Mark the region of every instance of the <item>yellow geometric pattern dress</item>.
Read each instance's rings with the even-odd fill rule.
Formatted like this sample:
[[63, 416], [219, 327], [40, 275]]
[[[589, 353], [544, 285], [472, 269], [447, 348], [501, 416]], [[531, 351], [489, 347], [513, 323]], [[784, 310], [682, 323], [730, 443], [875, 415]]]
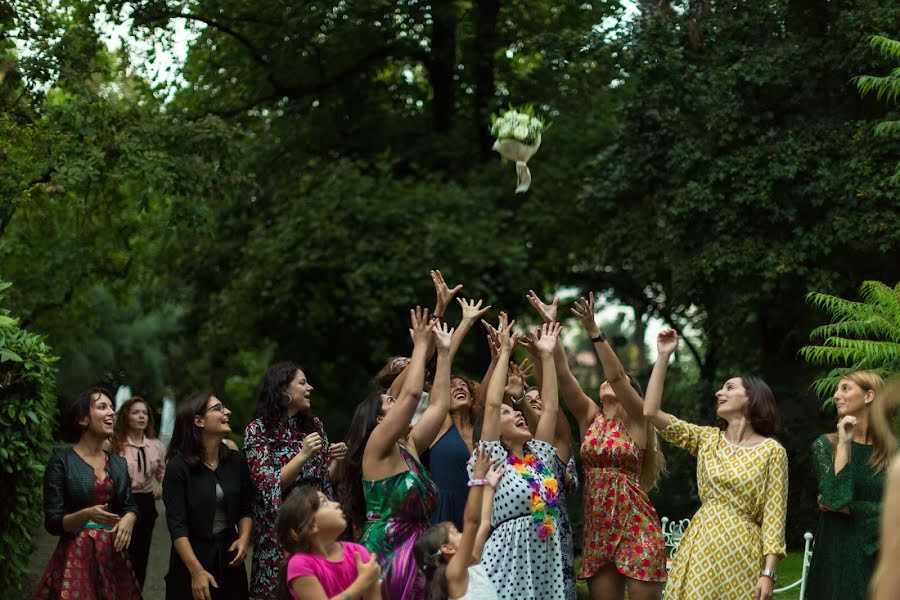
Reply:
[[750, 600], [764, 564], [765, 554], [785, 555], [785, 528], [788, 486], [788, 463], [785, 449], [771, 437], [753, 447], [736, 446], [727, 440], [718, 428], [691, 424], [671, 416], [669, 426], [658, 432], [662, 438], [688, 451], [697, 457], [697, 480], [701, 506], [694, 516], [679, 545], [664, 593], [664, 600]]

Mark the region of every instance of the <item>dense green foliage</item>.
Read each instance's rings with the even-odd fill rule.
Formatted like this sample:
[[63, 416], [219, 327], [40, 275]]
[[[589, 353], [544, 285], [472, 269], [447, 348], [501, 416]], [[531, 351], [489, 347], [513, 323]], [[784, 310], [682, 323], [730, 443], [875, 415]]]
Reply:
[[[875, 135], [873, 126], [893, 119], [885, 94], [858, 95], [854, 76], [884, 71], [884, 60], [866, 40], [900, 30], [900, 8], [879, 0], [859, 0], [839, 6], [816, 0], [640, 2], [630, 18], [620, 2], [418, 1], [348, 3], [226, 0], [17, 0], [0, 10], [0, 261], [4, 277], [15, 282], [8, 303], [29, 329], [45, 333], [60, 356], [58, 393], [64, 397], [93, 382], [124, 383], [155, 401], [167, 387], [178, 397], [197, 387], [223, 391], [241, 424], [252, 414], [254, 386], [266, 364], [279, 358], [300, 361], [316, 389], [312, 404], [337, 439], [372, 375], [390, 355], [408, 352], [405, 309], [433, 301], [428, 269], [437, 268], [472, 295], [527, 320], [526, 290], [594, 289], [634, 311], [628, 360], [646, 379], [645, 329], [651, 316], [682, 330], [685, 342], [667, 387], [666, 408], [691, 419], [714, 422], [713, 392], [728, 375], [755, 371], [772, 384], [783, 409], [784, 439], [791, 457], [791, 543], [815, 520], [808, 443], [831, 424], [808, 389], [822, 373], [797, 355], [823, 317], [803, 300], [811, 290], [846, 298], [865, 280], [894, 281], [900, 258], [900, 192], [890, 181], [900, 154], [893, 140]], [[534, 180], [527, 196], [512, 195], [513, 168], [490, 151], [489, 115], [506, 106], [528, 104], [554, 125], [530, 165]], [[671, 474], [655, 497], [662, 515], [682, 516], [697, 506], [689, 458], [669, 450]], [[152, 84], [139, 67], [173, 44], [182, 25], [194, 32], [174, 86]], [[480, 374], [488, 351], [475, 334], [459, 356], [459, 369]], [[130, 26], [131, 45], [111, 52], [102, 39], [103, 22]]]
[[867, 281], [862, 284], [860, 302], [850, 301], [827, 294], [812, 293], [807, 297], [812, 304], [827, 311], [833, 319], [832, 323], [818, 327], [811, 332], [811, 338], [821, 340], [821, 345], [807, 346], [801, 349], [801, 354], [807, 361], [833, 367], [827, 376], [815, 381], [815, 391], [822, 396], [834, 392], [842, 375], [853, 370], [865, 369], [876, 372], [884, 378], [900, 373], [900, 282], [893, 287], [874, 281]]
[[[882, 76], [863, 75], [856, 78], [858, 88], [862, 96], [874, 92], [877, 99], [885, 102], [893, 107], [900, 106], [900, 65], [892, 69], [889, 74]], [[900, 62], [900, 41], [890, 39], [879, 35], [870, 37], [870, 45], [884, 56], [896, 62]], [[891, 119], [878, 123], [873, 130], [876, 135], [887, 137], [900, 137], [900, 119]], [[891, 179], [893, 183], [900, 183], [900, 162], [897, 167]]]
[[[0, 498], [0, 518], [4, 524], [3, 531], [0, 535], [0, 587], [7, 594], [21, 591], [28, 569], [31, 534], [43, 518], [40, 501], [42, 476], [52, 445], [54, 420], [56, 412], [54, 371], [52, 365], [55, 360], [43, 337], [24, 330], [7, 308], [0, 308], [0, 489], [4, 490]], [[12, 284], [0, 281], [0, 300], [6, 305], [6, 291]]]

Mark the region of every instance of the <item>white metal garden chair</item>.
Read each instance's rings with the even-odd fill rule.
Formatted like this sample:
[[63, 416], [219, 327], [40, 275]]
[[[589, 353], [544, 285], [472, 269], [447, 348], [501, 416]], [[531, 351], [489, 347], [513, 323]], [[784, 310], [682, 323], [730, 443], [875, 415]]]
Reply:
[[[672, 522], [667, 516], [661, 519], [662, 525], [662, 531], [667, 551], [666, 569], [670, 569], [679, 544], [690, 523], [690, 519], [686, 518]], [[788, 585], [774, 590], [775, 594], [783, 593], [799, 586], [800, 590], [799, 600], [805, 599], [807, 577], [813, 551], [813, 534], [805, 531], [804, 538], [805, 542], [801, 575], [800, 579]]]

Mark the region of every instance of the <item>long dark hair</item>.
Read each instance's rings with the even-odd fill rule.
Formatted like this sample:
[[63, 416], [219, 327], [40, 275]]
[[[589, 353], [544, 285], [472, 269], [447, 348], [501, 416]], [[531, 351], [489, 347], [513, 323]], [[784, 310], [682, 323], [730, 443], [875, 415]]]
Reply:
[[[267, 429], [271, 429], [287, 417], [287, 408], [292, 400], [286, 390], [296, 375], [302, 368], [294, 362], [284, 361], [272, 365], [268, 368], [261, 381], [257, 391], [255, 417], [262, 420]], [[297, 433], [306, 434], [315, 432], [322, 433], [311, 411], [307, 410], [298, 412]]]
[[[179, 455], [191, 467], [195, 467], [201, 464], [206, 458], [201, 436], [201, 430], [195, 426], [194, 419], [204, 414], [209, 398], [214, 394], [207, 392], [197, 392], [183, 399], [177, 407], [172, 437], [165, 457], [167, 462], [173, 457]], [[229, 449], [221, 442], [218, 449], [218, 458], [220, 463], [226, 461], [230, 455]]]
[[130, 410], [134, 404], [140, 403], [146, 405], [148, 416], [148, 423], [143, 435], [147, 438], [152, 439], [156, 439], [154, 412], [149, 402], [140, 396], [135, 396], [124, 402], [117, 412], [114, 428], [114, 433], [110, 441], [111, 448], [114, 453], [119, 454], [124, 452], [128, 430], [128, 418]]
[[338, 497], [348, 516], [355, 538], [365, 522], [365, 501], [362, 485], [362, 466], [364, 450], [371, 434], [377, 424], [377, 418], [383, 415], [381, 393], [376, 391], [371, 393], [361, 402], [357, 405], [345, 438], [347, 447], [347, 453], [343, 463], [343, 469], [341, 479], [338, 486]]
[[449, 543], [449, 522], [442, 522], [431, 527], [415, 541], [413, 548], [413, 554], [420, 570], [426, 576], [426, 600], [449, 600], [449, 594], [446, 573], [447, 562], [441, 550], [441, 546]]
[[[779, 429], [779, 417], [774, 393], [765, 381], [759, 377], [751, 375], [738, 375], [748, 397], [748, 402], [745, 409], [747, 418], [755, 432], [766, 437], [772, 437]], [[726, 424], [722, 422], [720, 426], [723, 430]]]
[[290, 556], [298, 552], [305, 552], [309, 550], [309, 541], [306, 535], [307, 529], [314, 521], [315, 515], [320, 506], [320, 501], [317, 489], [311, 485], [305, 485], [294, 490], [282, 504], [279, 511], [275, 528], [276, 539], [286, 554], [282, 560], [277, 588], [276, 600], [293, 600], [287, 581], [287, 567]]
[[87, 428], [81, 425], [80, 421], [90, 416], [90, 412], [95, 396], [104, 395], [113, 402], [113, 397], [107, 389], [100, 387], [92, 387], [77, 395], [66, 407], [62, 424], [62, 433], [64, 440], [68, 442], [77, 443]]

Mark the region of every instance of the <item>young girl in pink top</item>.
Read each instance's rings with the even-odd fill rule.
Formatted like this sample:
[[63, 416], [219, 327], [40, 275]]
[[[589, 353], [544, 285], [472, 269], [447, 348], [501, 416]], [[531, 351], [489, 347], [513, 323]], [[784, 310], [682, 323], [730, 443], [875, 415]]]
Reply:
[[364, 546], [350, 542], [337, 541], [347, 526], [346, 518], [339, 504], [330, 500], [313, 486], [304, 486], [294, 491], [282, 505], [277, 519], [276, 532], [279, 542], [288, 555], [282, 565], [278, 591], [278, 600], [382, 600], [379, 582], [380, 567]]

